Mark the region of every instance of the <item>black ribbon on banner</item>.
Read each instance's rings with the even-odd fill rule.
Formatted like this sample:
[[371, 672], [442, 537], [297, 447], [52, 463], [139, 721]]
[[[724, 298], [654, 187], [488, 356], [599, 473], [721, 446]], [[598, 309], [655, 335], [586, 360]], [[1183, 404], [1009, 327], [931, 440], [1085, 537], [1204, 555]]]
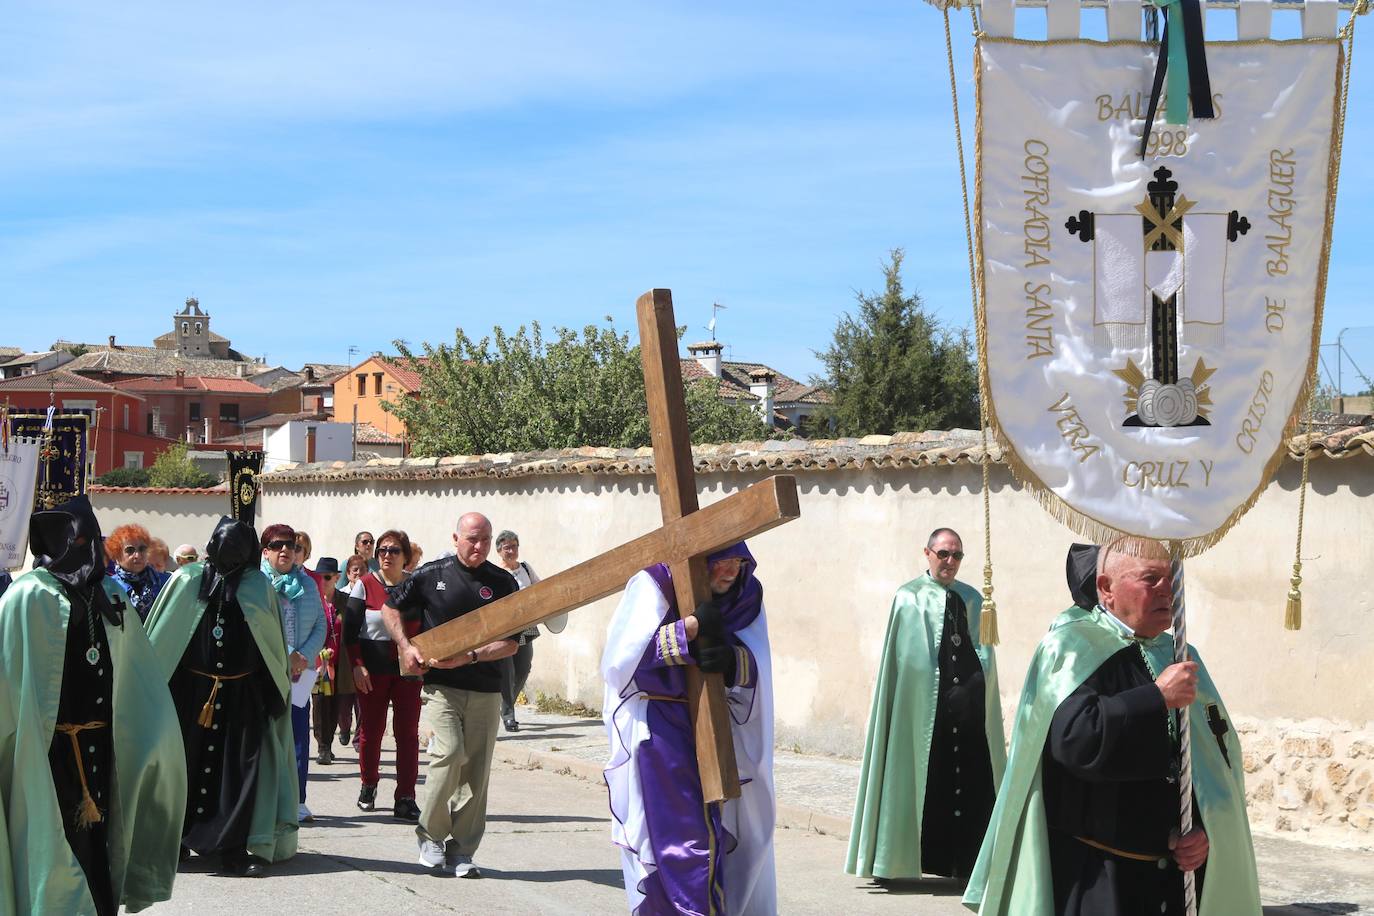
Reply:
[[230, 517], [251, 526], [255, 526], [255, 519], [259, 490], [258, 476], [261, 472], [264, 457], [261, 451], [229, 452]]
[[[1160, 99], [1164, 89], [1166, 73], [1170, 76], [1169, 108], [1186, 120], [1189, 101], [1195, 118], [1215, 118], [1206, 58], [1201, 4], [1199, 0], [1168, 0], [1162, 3], [1156, 0], [1156, 4], [1164, 10], [1164, 24], [1140, 148], [1140, 157], [1145, 158]], [[1186, 80], [1180, 74], [1168, 72], [1171, 66], [1178, 70], [1181, 64]]]
[[13, 438], [31, 438], [39, 441], [39, 468], [36, 488], [35, 511], [52, 508], [86, 493], [88, 480], [88, 449], [87, 432], [90, 419], [84, 414], [54, 414], [51, 429], [46, 429], [47, 414], [12, 414], [8, 415], [7, 434]]

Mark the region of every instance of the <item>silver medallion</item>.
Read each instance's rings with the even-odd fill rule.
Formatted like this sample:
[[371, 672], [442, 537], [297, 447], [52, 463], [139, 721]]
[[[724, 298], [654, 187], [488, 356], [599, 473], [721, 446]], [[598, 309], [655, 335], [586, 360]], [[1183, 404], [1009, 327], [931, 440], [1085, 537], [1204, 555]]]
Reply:
[[962, 636], [956, 633], [951, 636], [951, 641], [954, 646], [958, 647], [962, 645]]
[[91, 646], [85, 654], [85, 658], [88, 663], [93, 666], [99, 663], [101, 656], [100, 650], [96, 646]]
[[212, 630], [212, 634], [216, 640], [222, 639], [224, 634], [223, 626], [216, 625]]

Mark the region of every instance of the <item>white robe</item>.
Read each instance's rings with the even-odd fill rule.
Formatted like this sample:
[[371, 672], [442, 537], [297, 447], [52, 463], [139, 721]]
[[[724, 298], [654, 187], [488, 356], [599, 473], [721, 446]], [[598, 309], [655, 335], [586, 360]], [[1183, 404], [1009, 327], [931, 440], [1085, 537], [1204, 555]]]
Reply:
[[[626, 891], [631, 913], [643, 902], [637, 887], [655, 866], [655, 858], [643, 812], [641, 788], [634, 759], [638, 746], [650, 737], [646, 717], [648, 702], [635, 682], [635, 671], [670, 606], [652, 577], [643, 571], [631, 578], [611, 623], [601, 667], [606, 686], [603, 713], [610, 742], [610, 757], [605, 772], [612, 813], [612, 841], [621, 848]], [[773, 840], [775, 813], [773, 773], [773, 698], [766, 614], [762, 608], [752, 624], [734, 635], [752, 652], [757, 668], [755, 687], [727, 689], [737, 765], [742, 785], [740, 799], [725, 802], [722, 813], [723, 826], [739, 843], [724, 859], [723, 883], [727, 904], [726, 916], [774, 916], [777, 912]]]

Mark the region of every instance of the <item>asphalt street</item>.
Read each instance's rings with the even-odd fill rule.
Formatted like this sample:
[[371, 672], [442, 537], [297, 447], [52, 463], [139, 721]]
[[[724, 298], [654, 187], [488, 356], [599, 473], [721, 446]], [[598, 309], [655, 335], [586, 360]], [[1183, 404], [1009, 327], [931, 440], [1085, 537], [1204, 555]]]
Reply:
[[[182, 867], [172, 900], [145, 911], [156, 916], [253, 913], [286, 914], [460, 913], [465, 914], [612, 914], [626, 912], [618, 852], [610, 843], [605, 789], [598, 781], [598, 722], [526, 712], [520, 735], [501, 735], [493, 771], [487, 832], [476, 859], [485, 876], [480, 881], [435, 875], [418, 864], [413, 826], [395, 820], [390, 813], [394, 751], [387, 737], [377, 811], [365, 813], [355, 808], [358, 786], [356, 758], [350, 748], [340, 749], [332, 766], [310, 765], [309, 802], [317, 820], [302, 827], [298, 855], [257, 880], [220, 877], [211, 862], [193, 859]], [[805, 826], [804, 808], [838, 808], [853, 792], [832, 773], [822, 778], [804, 771], [779, 781], [780, 824], [775, 836], [781, 914], [905, 914], [943, 916], [966, 913], [954, 883], [938, 879], [885, 888], [843, 874], [845, 839], [836, 834], [838, 817], [816, 813], [810, 821], [826, 833]], [[1374, 913], [1374, 855], [1256, 837], [1265, 916]], [[816, 757], [811, 768], [842, 770], [853, 765]], [[811, 789], [783, 793], [784, 782], [799, 779]], [[798, 761], [781, 760], [780, 777], [800, 769]]]

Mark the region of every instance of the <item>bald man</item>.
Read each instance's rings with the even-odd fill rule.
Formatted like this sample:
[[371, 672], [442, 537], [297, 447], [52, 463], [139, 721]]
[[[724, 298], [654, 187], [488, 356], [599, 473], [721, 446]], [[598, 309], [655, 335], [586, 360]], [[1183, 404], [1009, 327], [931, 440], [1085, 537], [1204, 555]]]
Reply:
[[[1201, 916], [1260, 916], [1257, 877], [1246, 813], [1240, 746], [1214, 682], [1191, 646], [1187, 662], [1173, 663], [1171, 557], [1157, 541], [1126, 536], [1107, 545], [1097, 554], [1096, 607], [1082, 606], [1084, 590], [1071, 580], [1076, 604], [1056, 619], [1033, 656], [1023, 691], [1010, 760], [994, 814], [963, 902], [985, 914], [1079, 914], [1183, 914], [1183, 872], [1194, 872]], [[1179, 709], [1190, 709], [1194, 818], [1192, 831], [1179, 837]]]
[[518, 643], [512, 639], [499, 640], [452, 659], [427, 659], [409, 640], [402, 616], [420, 619], [419, 633], [461, 617], [518, 590], [512, 575], [487, 560], [492, 544], [492, 527], [486, 516], [469, 512], [460, 518], [453, 536], [455, 554], [424, 565], [390, 593], [390, 602], [382, 608], [383, 623], [397, 646], [402, 674], [412, 676], [423, 673], [428, 718], [435, 731], [435, 747], [426, 778], [426, 797], [416, 832], [420, 864], [431, 870], [451, 870], [457, 877], [474, 878], [482, 876], [473, 859], [485, 829], [489, 777], [500, 716], [501, 660], [515, 653]]

